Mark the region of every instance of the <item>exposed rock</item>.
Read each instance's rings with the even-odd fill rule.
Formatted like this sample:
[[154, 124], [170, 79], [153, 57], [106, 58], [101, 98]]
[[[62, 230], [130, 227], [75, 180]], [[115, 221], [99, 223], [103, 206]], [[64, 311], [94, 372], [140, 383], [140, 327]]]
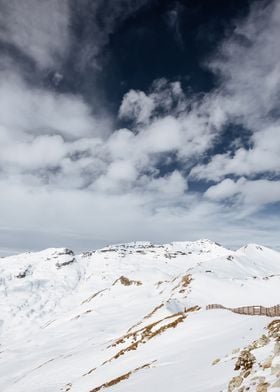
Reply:
[[236, 388], [240, 387], [243, 381], [243, 378], [240, 376], [235, 376], [237, 377], [233, 377], [230, 382], [228, 386], [228, 392], [233, 392]]
[[268, 357], [268, 358], [263, 361], [262, 366], [263, 369], [271, 368], [272, 362], [273, 357], [271, 356]]
[[270, 384], [266, 382], [258, 384], [256, 388], [256, 392], [267, 392], [268, 388]]
[[116, 280], [113, 284], [114, 285], [119, 282], [123, 285], [126, 286], [136, 285], [138, 286], [142, 285], [142, 282], [141, 281], [131, 280], [128, 278], [124, 276], [121, 276], [120, 278]]
[[235, 370], [245, 370], [243, 371], [251, 370], [256, 360], [255, 356], [247, 349], [243, 350], [242, 350], [239, 356], [235, 365]]
[[96, 252], [94, 251], [87, 251], [82, 253], [82, 257], [90, 257]]
[[269, 343], [269, 339], [264, 333], [260, 338], [252, 343], [248, 348], [250, 349], [254, 349], [258, 348], [263, 347]]
[[[253, 342], [241, 351], [235, 365], [235, 370], [240, 370], [239, 375], [233, 378], [230, 382], [228, 387], [228, 391], [237, 391], [238, 386], [236, 386], [240, 381], [240, 376], [242, 380], [246, 379], [246, 383], [238, 389], [238, 392], [252, 391], [261, 392], [266, 392], [275, 388], [280, 388], [280, 339], [279, 341], [280, 333], [280, 320], [273, 320], [266, 328], [268, 331], [268, 335], [263, 334], [261, 337]], [[257, 362], [253, 352], [265, 346], [268, 347], [263, 351], [258, 351], [257, 358], [263, 357]], [[264, 357], [262, 355], [267, 353], [269, 349], [270, 356]]]
[[147, 368], [148, 368], [156, 361], [154, 361], [151, 363], [145, 364], [116, 378], [109, 381], [91, 390], [90, 392], [97, 392], [101, 390], [102, 389], [108, 388], [117, 384], [123, 381], [128, 379], [131, 375], [139, 371], [140, 370]]
[[32, 266], [30, 265], [22, 271], [19, 272], [16, 276], [16, 278], [20, 279], [24, 278], [29, 275], [30, 275], [32, 270]]
[[274, 320], [270, 323], [269, 324], [267, 328], [269, 332], [268, 331], [269, 336], [270, 336], [277, 340], [278, 341], [280, 341], [280, 320], [278, 319], [276, 320]]
[[192, 276], [189, 274], [184, 276], [183, 275], [181, 282], [182, 282], [182, 286], [186, 288], [190, 284], [192, 280]]
[[74, 256], [74, 252], [70, 249], [66, 248], [61, 252], [56, 254], [59, 255], [69, 255]]
[[248, 370], [246, 371], [242, 374], [243, 378], [247, 378], [251, 373], [251, 372], [252, 371]]
[[65, 385], [65, 392], [69, 392], [71, 390], [72, 384], [73, 383], [69, 383]]
[[71, 264], [77, 261], [75, 260], [77, 259], [73, 258], [72, 259], [62, 262], [57, 262], [56, 265], [57, 269], [61, 269], [60, 268]]

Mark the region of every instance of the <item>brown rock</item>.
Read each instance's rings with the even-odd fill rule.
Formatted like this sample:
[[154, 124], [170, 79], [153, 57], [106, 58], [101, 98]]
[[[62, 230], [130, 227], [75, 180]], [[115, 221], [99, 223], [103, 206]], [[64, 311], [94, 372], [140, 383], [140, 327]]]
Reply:
[[239, 370], [241, 369], [245, 371], [247, 370], [251, 370], [256, 360], [255, 356], [248, 350], [242, 350], [240, 354], [235, 365], [235, 369], [233, 370]]
[[264, 382], [266, 383], [261, 383], [257, 385], [256, 392], [267, 392], [268, 388], [268, 386], [271, 384]]
[[273, 358], [274, 357], [270, 356], [266, 359], [265, 359], [261, 366], [262, 366], [263, 369], [271, 368], [272, 364], [272, 360]]
[[241, 386], [242, 382], [243, 382], [243, 378], [240, 376], [235, 376], [237, 377], [233, 377], [230, 382], [228, 386], [228, 392], [233, 392], [234, 390], [235, 389]]

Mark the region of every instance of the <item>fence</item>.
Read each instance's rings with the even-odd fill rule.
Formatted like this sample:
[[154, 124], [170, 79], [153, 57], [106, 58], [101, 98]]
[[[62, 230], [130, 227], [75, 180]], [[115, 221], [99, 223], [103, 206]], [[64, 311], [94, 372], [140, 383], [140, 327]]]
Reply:
[[207, 310], [216, 309], [225, 309], [235, 313], [254, 316], [257, 315], [262, 315], [270, 317], [280, 317], [280, 305], [276, 305], [271, 307], [257, 306], [247, 306], [234, 308], [226, 307], [222, 306], [224, 305], [216, 304], [211, 304], [206, 307]]

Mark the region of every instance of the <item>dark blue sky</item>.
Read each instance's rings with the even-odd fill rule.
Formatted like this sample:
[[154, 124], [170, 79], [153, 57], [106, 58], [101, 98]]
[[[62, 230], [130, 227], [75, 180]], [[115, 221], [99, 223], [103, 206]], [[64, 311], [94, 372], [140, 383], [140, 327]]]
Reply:
[[[92, 106], [93, 111], [97, 110], [95, 90], [98, 89], [98, 99], [105, 102], [115, 114], [123, 96], [130, 89], [148, 90], [154, 80], [163, 77], [169, 80], [180, 80], [185, 92], [194, 94], [207, 92], [218, 85], [218, 79], [205, 65], [222, 40], [231, 34], [236, 25], [236, 21], [247, 15], [254, 0], [183, 0], [179, 1], [163, 0], [142, 1], [143, 5], [122, 15], [123, 9], [114, 0], [103, 2], [82, 1], [71, 0], [70, 5], [70, 31], [71, 37], [70, 46], [66, 56], [57, 65], [42, 69], [31, 56], [16, 45], [2, 41], [1, 51], [15, 59], [19, 63], [25, 78], [32, 84], [36, 84], [62, 92], [80, 93]], [[91, 47], [91, 42], [96, 41], [96, 34], [100, 40], [98, 50]], [[53, 76], [58, 71], [64, 77], [59, 81]], [[133, 1], [123, 1], [124, 7]], [[112, 19], [108, 18], [108, 12], [112, 12]]]
[[[91, 13], [91, 1], [71, 1], [71, 44], [69, 53], [62, 63], [59, 71], [63, 74], [64, 78], [58, 85], [53, 83], [53, 73], [58, 70], [51, 70], [40, 72], [38, 76], [38, 82], [47, 83], [48, 87], [63, 91], [79, 93], [96, 109], [96, 95], [91, 92], [98, 89], [98, 100], [104, 100], [115, 114], [123, 96], [130, 89], [148, 90], [154, 80], [162, 77], [172, 80], [180, 80], [184, 89], [188, 93], [201, 93], [206, 92], [217, 86], [218, 82], [217, 78], [205, 65], [211, 55], [217, 48], [221, 40], [230, 35], [235, 27], [236, 20], [246, 16], [253, 1], [243, 0], [207, 0], [203, 1], [187, 0], [176, 1], [164, 0], [151, 0], [145, 2], [138, 10], [122, 17], [119, 10], [114, 9], [114, 1], [100, 2], [98, 9], [98, 16], [93, 17]], [[96, 59], [95, 53], [90, 51], [90, 42], [95, 40], [96, 28], [98, 22], [99, 29], [104, 31], [104, 37]], [[109, 10], [116, 14], [113, 26], [109, 26], [108, 15]], [[89, 48], [85, 56], [85, 46]]]
[[204, 63], [226, 35], [231, 33], [236, 18], [247, 14], [249, 10], [248, 1], [218, 1], [155, 1], [122, 23], [111, 37], [106, 49], [110, 53], [105, 73], [108, 78], [105, 83], [107, 94], [111, 98], [111, 87], [115, 93], [115, 99], [119, 100], [128, 89], [134, 89], [147, 90], [155, 79], [163, 77], [173, 80], [180, 80], [186, 92], [191, 92], [195, 93], [206, 92], [213, 88], [217, 83], [216, 79], [208, 69], [204, 67]]

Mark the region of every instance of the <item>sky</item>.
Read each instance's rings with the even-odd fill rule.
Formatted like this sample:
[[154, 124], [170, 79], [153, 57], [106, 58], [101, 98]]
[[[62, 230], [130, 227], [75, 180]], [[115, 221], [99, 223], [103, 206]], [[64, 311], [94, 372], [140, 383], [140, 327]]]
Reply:
[[207, 238], [234, 249], [251, 242], [279, 249], [280, 219], [280, 45], [280, 2], [276, 0], [106, 0], [0, 0], [0, 255], [65, 246], [81, 252], [114, 243], [146, 240], [159, 243]]

